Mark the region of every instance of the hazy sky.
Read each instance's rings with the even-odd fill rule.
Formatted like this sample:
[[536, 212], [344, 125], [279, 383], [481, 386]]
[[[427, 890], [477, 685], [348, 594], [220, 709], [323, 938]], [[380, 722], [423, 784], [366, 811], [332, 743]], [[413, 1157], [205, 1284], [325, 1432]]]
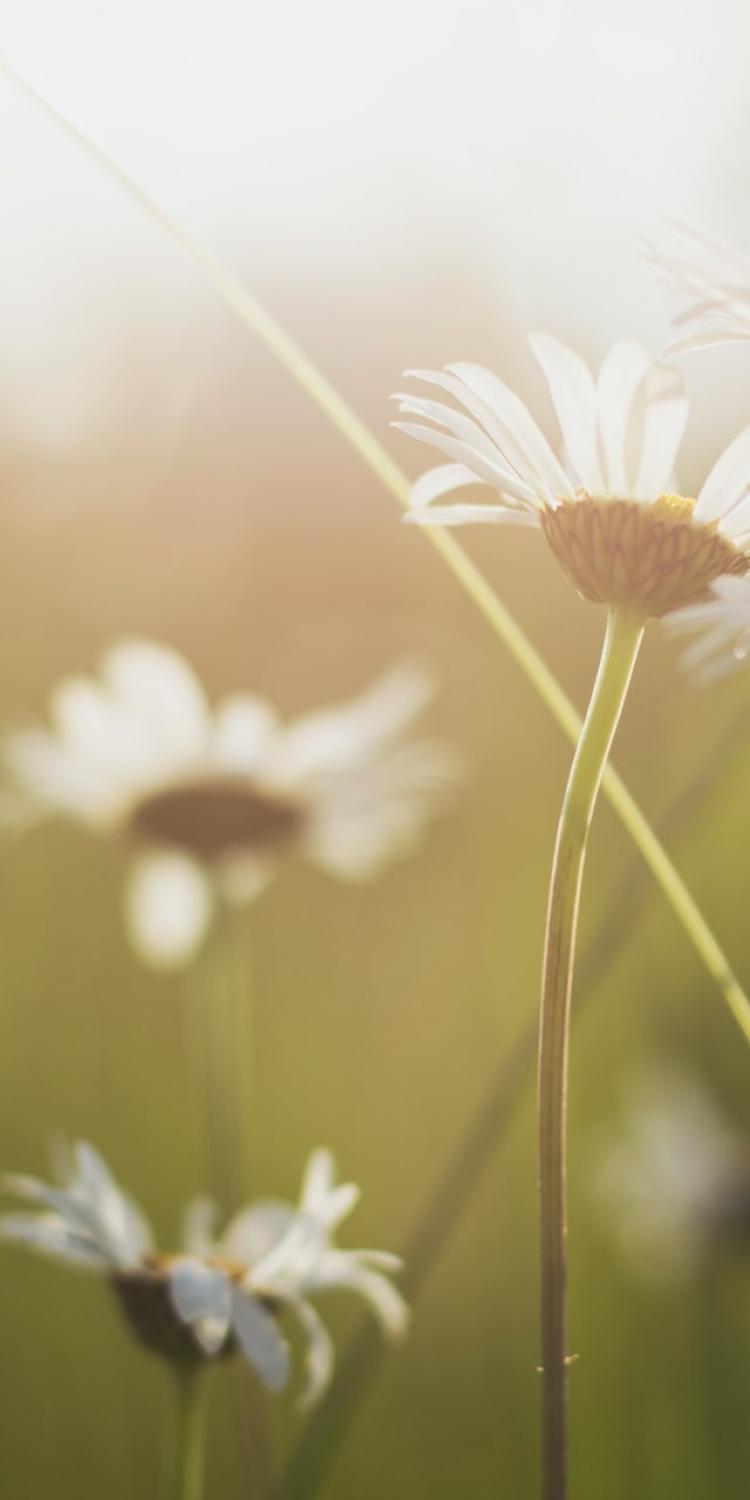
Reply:
[[[750, 14], [743, 0], [641, 0], [628, 4], [430, 0], [316, 0], [257, 5], [244, 0], [142, 0], [114, 7], [89, 0], [28, 0], [5, 22], [3, 46], [8, 57], [139, 176], [188, 224], [250, 272], [272, 264], [275, 276], [343, 277], [367, 290], [374, 277], [399, 281], [401, 258], [430, 272], [445, 259], [481, 265], [488, 314], [510, 316], [518, 328], [540, 323], [592, 350], [624, 330], [659, 342], [666, 333], [663, 308], [638, 257], [638, 240], [671, 214], [738, 239], [750, 233], [750, 101], [746, 85]], [[1, 177], [5, 206], [0, 294], [0, 399], [19, 422], [60, 437], [70, 424], [86, 423], [139, 284], [178, 317], [191, 293], [191, 278], [130, 205], [6, 80], [0, 80]]]

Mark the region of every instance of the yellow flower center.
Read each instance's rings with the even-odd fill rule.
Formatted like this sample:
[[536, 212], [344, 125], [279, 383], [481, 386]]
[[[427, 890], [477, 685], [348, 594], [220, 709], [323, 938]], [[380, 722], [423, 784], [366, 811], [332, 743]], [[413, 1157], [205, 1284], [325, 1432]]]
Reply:
[[263, 852], [288, 842], [301, 830], [304, 814], [302, 806], [289, 799], [269, 793], [242, 777], [228, 777], [188, 781], [158, 790], [136, 806], [132, 818], [133, 831], [149, 841], [181, 848], [208, 862], [229, 853], [250, 850]]
[[719, 533], [716, 523], [705, 525], [693, 521], [694, 500], [666, 493], [650, 504], [626, 499], [596, 498], [583, 493], [574, 499], [566, 499], [542, 511], [542, 526], [548, 542], [565, 575], [583, 597], [593, 602], [624, 606], [646, 617], [658, 617], [706, 598], [711, 583], [722, 574], [744, 574], [750, 564], [750, 559]]

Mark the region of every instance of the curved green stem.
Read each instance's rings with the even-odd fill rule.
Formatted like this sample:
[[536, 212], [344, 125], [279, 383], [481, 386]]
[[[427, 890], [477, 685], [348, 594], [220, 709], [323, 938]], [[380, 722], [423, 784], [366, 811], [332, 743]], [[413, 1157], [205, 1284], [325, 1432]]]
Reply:
[[542, 1493], [545, 1500], [565, 1500], [567, 1475], [566, 1216], [565, 1158], [569, 1020], [577, 924], [583, 868], [594, 805], [643, 634], [643, 623], [613, 609], [608, 616], [607, 631], [598, 674], [567, 784], [557, 834], [549, 896], [542, 989], [539, 1053], [539, 1136], [542, 1418]]
[[[185, 231], [139, 183], [0, 54], [0, 69], [113, 178], [187, 255], [225, 303], [273, 355], [318, 406], [404, 510], [409, 507], [410, 482], [380, 442], [285, 329], [221, 261]], [[618, 775], [609, 767], [603, 778], [603, 790], [652, 872], [710, 975], [717, 983], [746, 1039], [750, 1042], [750, 1001], [700, 910], [636, 802]], [[544, 661], [479, 570], [452, 535], [436, 528], [420, 528], [529, 680], [565, 735], [575, 744], [581, 729], [581, 718]]]
[[205, 1463], [205, 1445], [208, 1405], [208, 1385], [206, 1373], [198, 1364], [178, 1368], [176, 1377], [177, 1415], [173, 1461], [169, 1487], [169, 1500], [202, 1500]]

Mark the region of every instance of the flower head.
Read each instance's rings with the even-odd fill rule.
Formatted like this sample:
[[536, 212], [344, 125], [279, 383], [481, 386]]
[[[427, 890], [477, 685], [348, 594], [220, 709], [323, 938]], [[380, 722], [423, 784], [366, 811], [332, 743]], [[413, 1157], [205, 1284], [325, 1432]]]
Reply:
[[681, 309], [673, 321], [675, 327], [690, 330], [670, 344], [668, 352], [672, 354], [720, 344], [750, 339], [750, 253], [678, 224], [673, 226], [674, 248], [669, 250], [649, 246], [648, 260], [657, 267], [669, 287], [680, 299]]
[[409, 1310], [387, 1275], [402, 1268], [398, 1257], [374, 1250], [342, 1250], [334, 1244], [334, 1232], [359, 1199], [356, 1185], [335, 1183], [333, 1157], [324, 1149], [312, 1153], [297, 1207], [275, 1200], [260, 1202], [240, 1212], [218, 1238], [212, 1232], [216, 1209], [207, 1200], [196, 1200], [186, 1215], [183, 1250], [170, 1254], [156, 1253], [149, 1225], [91, 1145], [79, 1142], [59, 1170], [60, 1185], [49, 1185], [33, 1177], [10, 1175], [5, 1178], [6, 1191], [30, 1204], [30, 1210], [0, 1217], [0, 1236], [51, 1257], [98, 1272], [108, 1277], [140, 1341], [171, 1360], [194, 1361], [227, 1356], [238, 1346], [270, 1390], [284, 1389], [290, 1375], [290, 1353], [278, 1323], [287, 1310], [296, 1317], [308, 1340], [306, 1405], [318, 1399], [330, 1378], [334, 1359], [332, 1342], [310, 1298], [323, 1291], [344, 1288], [359, 1292], [371, 1306], [387, 1335], [398, 1338], [406, 1329]]
[[[457, 405], [410, 395], [399, 397], [401, 411], [423, 420], [396, 423], [405, 432], [436, 447], [452, 461], [428, 472], [414, 485], [408, 519], [418, 524], [454, 525], [480, 521], [540, 527], [569, 581], [590, 601], [619, 605], [646, 620], [702, 600], [715, 577], [744, 573], [750, 563], [750, 427], [744, 430], [716, 463], [695, 500], [674, 494], [673, 466], [687, 418], [688, 404], [681, 374], [633, 342], [619, 341], [605, 358], [596, 381], [581, 358], [549, 335], [534, 335], [530, 342], [548, 382], [562, 435], [565, 457], [560, 460], [520, 399], [490, 372], [474, 364], [456, 363], [442, 372], [410, 372], [447, 393]], [[495, 504], [434, 504], [460, 487], [478, 483], [489, 485], [501, 498]]]
[[654, 1278], [693, 1271], [707, 1255], [721, 1246], [750, 1239], [750, 1147], [723, 1119], [710, 1096], [692, 1076], [670, 1072], [663, 1076], [647, 1075], [635, 1081], [628, 1095], [624, 1117], [617, 1131], [611, 1131], [600, 1153], [596, 1182], [597, 1194], [626, 1258], [639, 1270]]
[[310, 713], [283, 727], [267, 701], [239, 693], [211, 707], [194, 672], [176, 652], [154, 643], [134, 640], [117, 644], [105, 654], [99, 679], [73, 678], [61, 682], [51, 697], [52, 730], [15, 732], [5, 740], [4, 759], [13, 777], [24, 817], [60, 813], [93, 829], [129, 834], [137, 850], [127, 889], [127, 924], [140, 955], [164, 967], [188, 962], [205, 935], [217, 897], [235, 905], [251, 901], [268, 884], [289, 854], [296, 852], [342, 880], [357, 881], [376, 876], [388, 862], [412, 850], [442, 791], [458, 777], [458, 756], [440, 743], [408, 739], [405, 734], [435, 693], [432, 675], [414, 662], [400, 664], [347, 704]]

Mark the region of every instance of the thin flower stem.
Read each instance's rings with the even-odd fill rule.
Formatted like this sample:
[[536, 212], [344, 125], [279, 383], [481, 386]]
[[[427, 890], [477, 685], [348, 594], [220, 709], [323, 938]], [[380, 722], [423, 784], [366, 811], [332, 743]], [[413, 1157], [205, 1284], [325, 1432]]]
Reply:
[[211, 1169], [213, 1186], [224, 1212], [234, 1214], [251, 1192], [250, 1154], [253, 1130], [251, 1116], [253, 1095], [249, 967], [248, 946], [239, 913], [231, 912], [222, 915], [204, 957], [200, 999], [204, 1032], [211, 1143]]
[[[447, 1161], [443, 1161], [435, 1183], [401, 1251], [406, 1266], [400, 1284], [406, 1299], [413, 1303], [420, 1294], [501, 1141], [530, 1082], [537, 1051], [538, 1022], [534, 1019], [523, 1024], [503, 1055]], [[386, 1348], [369, 1320], [364, 1322], [337, 1363], [333, 1380], [314, 1417], [307, 1422], [289, 1458], [284, 1483], [284, 1500], [312, 1500], [325, 1478], [385, 1356]], [[603, 990], [602, 980], [626, 946], [643, 911], [647, 898], [646, 868], [637, 856], [629, 861], [609, 899], [597, 933], [577, 963], [576, 1001], [572, 1021], [580, 1023], [582, 1013]], [[706, 816], [705, 800], [719, 786], [724, 786], [735, 759], [745, 761], [750, 709], [743, 703], [697, 771], [669, 807], [659, 834], [682, 839], [698, 818]]]
[[208, 1406], [208, 1383], [206, 1373], [198, 1364], [178, 1368], [176, 1375], [177, 1416], [173, 1462], [169, 1488], [169, 1500], [202, 1500], [204, 1486], [205, 1446]]
[[[139, 183], [0, 54], [0, 69], [99, 164], [99, 165], [189, 257], [221, 298], [307, 393], [405, 511], [409, 506], [410, 482], [371, 431], [294, 340], [247, 288], [209, 251], [184, 230]], [[645, 860], [708, 971], [720, 989], [746, 1039], [750, 1042], [750, 1002], [704, 917], [632, 795], [615, 771], [608, 767], [602, 781], [603, 790]], [[451, 535], [437, 528], [418, 528], [441, 557], [526, 676], [566, 736], [575, 744], [582, 721], [549, 668], [471, 559]]]
[[567, 1492], [567, 1417], [566, 1413], [568, 1353], [566, 1341], [566, 1197], [565, 1174], [566, 1109], [570, 1007], [580, 893], [588, 836], [598, 791], [643, 634], [643, 623], [616, 609], [609, 612], [603, 652], [588, 711], [570, 771], [557, 832], [549, 896], [542, 989], [538, 1081], [539, 1115], [542, 1425], [542, 1500], [564, 1500]]

